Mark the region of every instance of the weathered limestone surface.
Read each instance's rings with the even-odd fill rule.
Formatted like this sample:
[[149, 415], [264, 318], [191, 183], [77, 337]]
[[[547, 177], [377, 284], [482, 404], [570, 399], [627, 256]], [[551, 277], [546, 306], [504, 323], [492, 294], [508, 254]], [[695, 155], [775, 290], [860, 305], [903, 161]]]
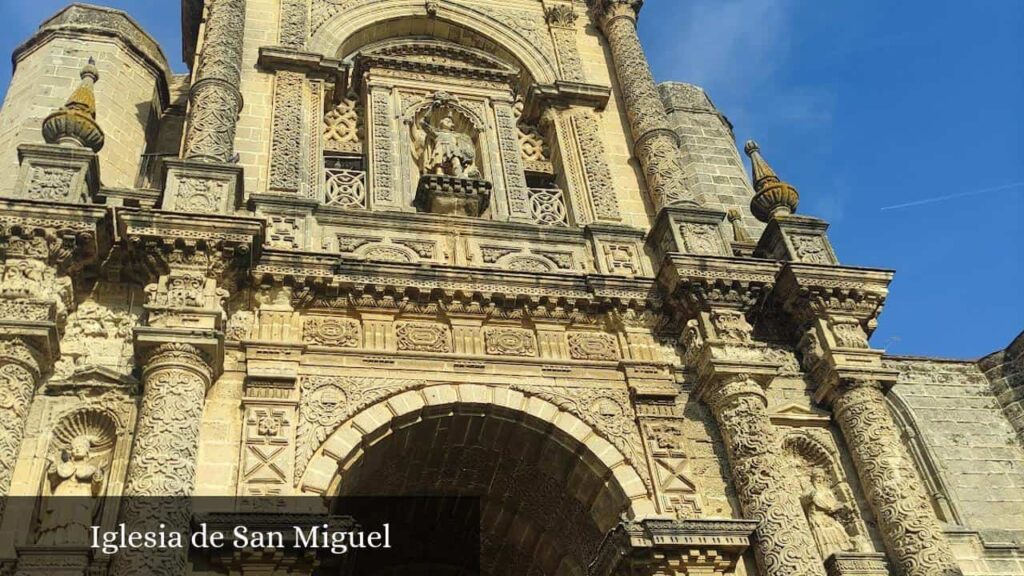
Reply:
[[[121, 12], [75, 4], [48, 21], [15, 55], [16, 71], [0, 117], [0, 207], [0, 494], [30, 495], [28, 510], [0, 510], [0, 573], [71, 573], [305, 573], [314, 559], [289, 554], [122, 553], [108, 565], [79, 553], [49, 554], [56, 527], [36, 514], [54, 494], [73, 489], [96, 496], [230, 496], [248, 504], [294, 495], [453, 493], [482, 494], [482, 574], [588, 574], [606, 576], [1024, 575], [1024, 453], [1021, 445], [1020, 342], [977, 363], [886, 357], [869, 345], [892, 272], [840, 265], [823, 220], [796, 214], [800, 194], [769, 166], [755, 141], [745, 145], [754, 173], [746, 178], [728, 120], [696, 85], [654, 82], [635, 27], [641, 0], [205, 0], [183, 0], [184, 53], [194, 77], [171, 75], [157, 45]], [[193, 512], [168, 502], [140, 501], [86, 511], [106, 529], [119, 524], [188, 526]], [[51, 472], [57, 460], [81, 474], [73, 485]]]
[[930, 449], [948, 483], [951, 496], [961, 502], [966, 525], [980, 532], [988, 541], [1001, 542], [1020, 540], [1024, 530], [1024, 451], [1014, 440], [1015, 431], [1000, 411], [996, 393], [977, 365], [964, 362], [939, 361], [917, 358], [889, 358], [886, 364], [900, 373], [899, 383], [893, 392], [909, 406], [925, 443]]

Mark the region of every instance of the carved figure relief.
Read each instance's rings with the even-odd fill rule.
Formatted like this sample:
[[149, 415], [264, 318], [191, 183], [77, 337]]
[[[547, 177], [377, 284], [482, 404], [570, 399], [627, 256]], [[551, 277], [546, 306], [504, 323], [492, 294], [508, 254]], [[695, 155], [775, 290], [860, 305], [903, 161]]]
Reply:
[[826, 483], [824, 473], [817, 469], [812, 469], [810, 479], [804, 482], [801, 499], [809, 524], [820, 554], [823, 559], [827, 558], [836, 552], [845, 551], [852, 549], [849, 537], [845, 528], [839, 519], [843, 515], [849, 513], [847, 507], [839, 502], [832, 490]]
[[826, 559], [836, 552], [850, 551], [867, 552], [870, 548], [857, 512], [853, 494], [836, 462], [835, 447], [829, 447], [814, 433], [819, 432], [827, 439], [827, 432], [816, 430], [791, 431], [783, 440], [787, 466], [800, 485], [800, 501], [822, 560]]
[[468, 118], [454, 110], [449, 103], [453, 101], [452, 97], [444, 93], [438, 93], [433, 96], [433, 102], [417, 115], [416, 120], [409, 125], [412, 131], [413, 154], [422, 175], [434, 175], [476, 180], [482, 178], [481, 170], [477, 165], [477, 139], [478, 133]]
[[[93, 462], [92, 439], [82, 434], [71, 441], [70, 449], [61, 449], [59, 461], [51, 463], [47, 476], [52, 496], [46, 499], [37, 542], [40, 545], [66, 545], [71, 544], [86, 545], [89, 541], [89, 528], [94, 522], [94, 506], [92, 499], [101, 494], [105, 471]], [[53, 498], [75, 497], [74, 500], [59, 502]]]
[[62, 417], [54, 426], [53, 442], [45, 475], [36, 544], [46, 546], [75, 544], [87, 547], [89, 541], [89, 527], [94, 524], [99, 510], [97, 498], [105, 492], [110, 463], [117, 431], [114, 421], [107, 415], [94, 409], [82, 409]]

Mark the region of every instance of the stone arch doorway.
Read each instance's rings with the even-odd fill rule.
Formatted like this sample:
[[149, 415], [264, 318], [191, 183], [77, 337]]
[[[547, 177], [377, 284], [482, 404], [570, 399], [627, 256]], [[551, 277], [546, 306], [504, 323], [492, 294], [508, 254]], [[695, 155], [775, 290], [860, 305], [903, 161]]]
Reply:
[[624, 516], [633, 518], [654, 513], [641, 479], [617, 449], [582, 420], [544, 400], [498, 386], [464, 385], [438, 385], [407, 391], [380, 402], [355, 415], [332, 433], [311, 461], [301, 484], [304, 490], [332, 495], [471, 495], [480, 497], [481, 523], [481, 573], [487, 575], [584, 575], [606, 536]]

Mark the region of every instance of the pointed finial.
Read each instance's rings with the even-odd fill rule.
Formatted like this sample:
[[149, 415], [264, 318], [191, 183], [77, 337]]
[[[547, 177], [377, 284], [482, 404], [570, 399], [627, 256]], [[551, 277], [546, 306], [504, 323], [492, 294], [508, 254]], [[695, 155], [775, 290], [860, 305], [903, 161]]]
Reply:
[[755, 195], [751, 202], [751, 209], [755, 217], [759, 220], [766, 223], [774, 218], [791, 214], [796, 210], [799, 200], [799, 195], [794, 187], [787, 183], [780, 180], [774, 171], [762, 157], [759, 145], [754, 140], [748, 140], [744, 148], [751, 161], [753, 182]]
[[64, 106], [48, 116], [44, 121], [41, 129], [46, 143], [87, 147], [96, 152], [103, 148], [105, 138], [102, 130], [96, 122], [96, 106], [94, 85], [99, 79], [99, 73], [94, 60], [91, 56], [80, 72], [81, 82], [68, 99]]

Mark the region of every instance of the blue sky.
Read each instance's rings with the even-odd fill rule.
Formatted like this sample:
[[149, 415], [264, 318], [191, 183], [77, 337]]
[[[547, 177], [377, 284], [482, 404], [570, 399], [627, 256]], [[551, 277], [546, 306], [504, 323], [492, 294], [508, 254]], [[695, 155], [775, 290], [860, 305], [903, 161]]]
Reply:
[[[1024, 327], [1024, 118], [1021, 109], [1024, 98], [1024, 2], [1017, 0], [963, 0], [824, 2], [817, 0], [648, 0], [641, 16], [640, 32], [658, 80], [678, 80], [701, 84], [735, 125], [738, 141], [757, 138], [768, 161], [801, 192], [800, 212], [830, 220], [832, 241], [843, 264], [897, 269], [896, 280], [873, 342], [891, 353], [971, 358], [1005, 347]], [[162, 43], [175, 68], [181, 71], [177, 1], [112, 0], [102, 4], [125, 9]], [[45, 18], [67, 3], [59, 0], [0, 1], [0, 21], [6, 23], [0, 39], [0, 54], [8, 54]], [[0, 91], [6, 90], [11, 63], [0, 59]]]

